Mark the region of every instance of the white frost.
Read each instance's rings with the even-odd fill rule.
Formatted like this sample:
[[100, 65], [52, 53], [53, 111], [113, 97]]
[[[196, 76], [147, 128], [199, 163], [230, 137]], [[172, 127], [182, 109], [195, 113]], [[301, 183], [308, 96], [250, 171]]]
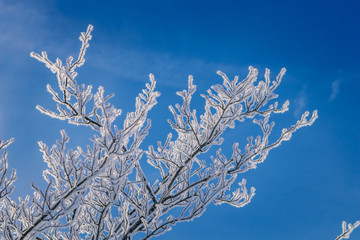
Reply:
[[[13, 189], [12, 185], [16, 176], [14, 171], [8, 178], [6, 153], [0, 161], [0, 239], [130, 239], [140, 232], [147, 239], [164, 233], [177, 223], [191, 220], [202, 215], [210, 203], [220, 204], [226, 203], [236, 207], [242, 207], [249, 203], [255, 192], [253, 186], [248, 192], [245, 180], [240, 181], [238, 190], [232, 191], [231, 187], [237, 181], [237, 175], [252, 169], [265, 160], [270, 150], [280, 145], [282, 141], [287, 141], [298, 128], [311, 125], [318, 117], [315, 110], [309, 120], [307, 111], [296, 124], [284, 130], [274, 142], [268, 141], [274, 125], [269, 121], [272, 114], [282, 113], [288, 110], [289, 100], [280, 107], [278, 102], [268, 103], [277, 98], [275, 91], [279, 85], [285, 72], [284, 67], [274, 81], [270, 81], [270, 70], [266, 69], [265, 81], [258, 81], [258, 69], [249, 66], [249, 73], [245, 79], [240, 81], [237, 75], [232, 81], [221, 71], [217, 72], [224, 82], [214, 85], [202, 96], [205, 100], [204, 112], [200, 115], [189, 106], [196, 89], [192, 75], [188, 80], [188, 89], [177, 92], [183, 102], [169, 107], [174, 119], [169, 121], [174, 133], [169, 133], [164, 144], [158, 142], [157, 146], [150, 146], [146, 152], [139, 147], [146, 136], [151, 125], [147, 113], [156, 105], [159, 92], [155, 91], [156, 82], [153, 74], [149, 75], [150, 80], [135, 101], [135, 110], [127, 114], [122, 126], [115, 123], [122, 112], [109, 102], [113, 94], [106, 95], [102, 86], [94, 93], [91, 85], [78, 84], [76, 69], [85, 63], [85, 56], [93, 28], [90, 24], [86, 32], [80, 35], [81, 47], [77, 60], [70, 56], [65, 62], [58, 59], [54, 62], [49, 59], [47, 53], [31, 53], [32, 57], [43, 63], [57, 76], [57, 90], [49, 84], [47, 90], [56, 104], [56, 111], [37, 106], [38, 110], [51, 117], [66, 120], [71, 124], [88, 126], [96, 132], [86, 148], [66, 149], [69, 138], [65, 131], [61, 131], [61, 138], [51, 147], [39, 141], [40, 150], [48, 167], [42, 174], [48, 186], [42, 190], [33, 184], [34, 194], [14, 202], [8, 195]], [[248, 138], [248, 143], [241, 149], [238, 143], [233, 143], [233, 153], [228, 159], [220, 150], [223, 142], [222, 133], [229, 128], [234, 128], [236, 122], [243, 122], [249, 118], [262, 129], [262, 135]], [[139, 161], [145, 154], [149, 164], [159, 171], [160, 178], [153, 182], [149, 181]], [[215, 156], [207, 157], [203, 154], [214, 147], [216, 152]], [[0, 142], [0, 151], [13, 141], [4, 142]], [[350, 233], [357, 223], [346, 231]]]

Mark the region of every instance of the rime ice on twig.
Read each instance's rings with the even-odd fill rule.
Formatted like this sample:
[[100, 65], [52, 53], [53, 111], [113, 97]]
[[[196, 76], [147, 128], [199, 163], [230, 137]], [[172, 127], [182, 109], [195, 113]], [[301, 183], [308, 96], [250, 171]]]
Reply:
[[[84, 124], [98, 130], [101, 124], [98, 118], [96, 105], [90, 113], [86, 114], [86, 105], [93, 97], [92, 90], [92, 86], [78, 85], [75, 79], [77, 76], [76, 68], [81, 66], [86, 62], [84, 57], [90, 41], [92, 37], [91, 33], [93, 29], [93, 25], [89, 25], [87, 29], [86, 33], [82, 32], [79, 38], [82, 44], [78, 58], [74, 63], [72, 55], [66, 60], [66, 64], [64, 66], [61, 60], [57, 58], [55, 62], [52, 62], [48, 57], [46, 52], [44, 50], [41, 54], [31, 52], [30, 56], [45, 64], [52, 72], [56, 74], [60, 91], [59, 93], [52, 89], [50, 84], [47, 85], [47, 91], [53, 96], [53, 100], [57, 103], [57, 107], [58, 113], [47, 110], [38, 105], [37, 109], [43, 113], [51, 117], [69, 121], [69, 123], [76, 124]], [[114, 109], [115, 116], [120, 115], [121, 111]], [[103, 94], [103, 89], [102, 88], [98, 90], [98, 94]], [[111, 95], [107, 97], [111, 99]], [[75, 98], [75, 102], [71, 101]], [[95, 120], [91, 118], [95, 116]]]
[[357, 221], [353, 224], [349, 224], [351, 223], [347, 224], [344, 220], [342, 223], [342, 234], [341, 234], [334, 240], [348, 239], [353, 230], [359, 226], [360, 226], [360, 221]]
[[[158, 142], [157, 147], [151, 146], [144, 152], [140, 146], [150, 127], [150, 121], [147, 117], [149, 111], [157, 102], [157, 98], [160, 94], [155, 90], [156, 82], [153, 75], [149, 75], [150, 81], [136, 99], [134, 111], [126, 115], [122, 128], [114, 124], [122, 111], [109, 104], [112, 94], [105, 96], [103, 87], [99, 87], [96, 93], [92, 93], [92, 86], [79, 85], [75, 79], [77, 75], [76, 68], [83, 65], [93, 27], [89, 25], [88, 30], [79, 37], [82, 44], [78, 58], [73, 63], [73, 57], [69, 57], [64, 65], [61, 60], [50, 61], [45, 51], [40, 54], [31, 53], [31, 56], [43, 63], [56, 75], [59, 90], [55, 90], [48, 84], [47, 89], [57, 104], [57, 112], [37, 106], [38, 110], [51, 117], [66, 120], [72, 124], [89, 126], [96, 132], [87, 148], [67, 149], [69, 138], [65, 131], [61, 131], [61, 139], [51, 147], [39, 141], [40, 150], [48, 167], [42, 174], [48, 185], [44, 190], [34, 185], [34, 197], [28, 196], [16, 202], [7, 197], [2, 199], [1, 212], [2, 223], [0, 231], [0, 237], [7, 239], [129, 239], [138, 234], [147, 239], [164, 233], [177, 223], [191, 220], [202, 215], [210, 203], [221, 204], [226, 203], [236, 207], [242, 207], [250, 202], [255, 193], [255, 188], [246, 189], [246, 179], [239, 182], [239, 188], [230, 192], [232, 184], [236, 183], [238, 175], [256, 167], [258, 163], [263, 162], [271, 149], [290, 139], [293, 133], [299, 128], [310, 125], [318, 118], [315, 110], [309, 119], [309, 112], [305, 113], [295, 125], [283, 130], [275, 141], [270, 142], [269, 137], [274, 125], [270, 120], [272, 114], [282, 113], [288, 110], [288, 101], [279, 106], [278, 102], [269, 103], [278, 97], [274, 92], [281, 82], [285, 69], [271, 82], [270, 71], [266, 69], [264, 81], [257, 81], [258, 69], [249, 66], [249, 75], [241, 82], [237, 76], [231, 81], [223, 72], [217, 71], [224, 83], [214, 85], [202, 96], [205, 100], [205, 112], [199, 116], [195, 109], [191, 109], [190, 104], [193, 94], [197, 91], [191, 75], [188, 80], [188, 89], [176, 93], [182, 98], [182, 103], [169, 108], [175, 120], [168, 121], [174, 132], [167, 135], [165, 143]], [[233, 154], [228, 158], [223, 154], [220, 147], [223, 141], [221, 136], [226, 129], [235, 127], [236, 122], [243, 122], [247, 119], [253, 119], [254, 123], [260, 127], [262, 135], [248, 138], [248, 142], [244, 148], [239, 147], [239, 143], [233, 143]], [[150, 165], [159, 172], [160, 178], [154, 182], [149, 181], [139, 161], [145, 154]], [[210, 148], [215, 148], [216, 152], [213, 156], [204, 155]], [[87, 105], [93, 100], [92, 108], [89, 112]]]
[[[0, 200], [4, 198], [12, 192], [14, 188], [14, 186], [12, 186], [16, 179], [16, 172], [13, 168], [9, 179], [7, 175], [8, 170], [8, 166], [7, 153], [5, 150], [0, 158]], [[4, 149], [10, 145], [14, 140], [12, 137], [10, 140], [3, 142], [5, 141], [0, 140], [0, 151]]]
[[[178, 222], [188, 221], [200, 216], [212, 201], [216, 204], [227, 203], [233, 206], [241, 207], [249, 203], [255, 192], [255, 188], [251, 188], [249, 193], [245, 185], [245, 180], [239, 183], [240, 187], [231, 194], [228, 194], [231, 186], [236, 180], [238, 174], [245, 172], [256, 167], [257, 164], [263, 162], [270, 150], [280, 145], [282, 141], [289, 140], [293, 132], [302, 127], [310, 125], [317, 119], [317, 111], [313, 112], [312, 116], [309, 120], [307, 111], [298, 122], [288, 129], [284, 129], [279, 138], [274, 143], [269, 143], [269, 137], [274, 124], [268, 122], [272, 113], [282, 113], [288, 110], [288, 100], [279, 108], [277, 101], [266, 108], [267, 103], [278, 96], [273, 92], [279, 85], [286, 69], [280, 72], [275, 81], [270, 82], [270, 72], [267, 68], [265, 75], [265, 80], [256, 84], [258, 73], [257, 69], [249, 66], [249, 74], [244, 80], [239, 82], [237, 76], [231, 81], [224, 73], [217, 71], [223, 80], [223, 84], [213, 85], [206, 95], [202, 95], [205, 100], [205, 113], [198, 118], [196, 111], [190, 109], [190, 102], [196, 88], [190, 75], [187, 89], [177, 93], [183, 100], [183, 105], [177, 104], [169, 107], [175, 121], [169, 121], [170, 125], [177, 133], [177, 139], [171, 141], [172, 136], [170, 133], [164, 145], [159, 142], [157, 149], [150, 145], [148, 153], [149, 163], [161, 172], [162, 179], [155, 184], [154, 192], [159, 202], [150, 206], [149, 214], [154, 214], [155, 209], [162, 208], [162, 212], [167, 213], [167, 218], [163, 217], [158, 223], [153, 221], [154, 215], [149, 215], [147, 224], [135, 222], [128, 232], [135, 232], [145, 228], [148, 237], [161, 234]], [[236, 121], [243, 122], [248, 118], [254, 118], [253, 122], [260, 126], [263, 136], [249, 137], [243, 153], [235, 142], [233, 146], [233, 154], [229, 160], [221, 152], [221, 147], [216, 151], [216, 155], [207, 160], [200, 160], [200, 155], [216, 145], [221, 145], [223, 141], [221, 135], [228, 128], [234, 128]], [[176, 213], [175, 208], [183, 209], [180, 213]]]

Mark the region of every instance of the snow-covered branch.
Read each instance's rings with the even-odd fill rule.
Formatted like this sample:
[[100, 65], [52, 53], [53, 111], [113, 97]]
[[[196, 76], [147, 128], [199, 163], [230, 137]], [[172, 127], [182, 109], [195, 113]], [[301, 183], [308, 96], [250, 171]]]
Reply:
[[[89, 126], [94, 133], [86, 148], [66, 149], [70, 139], [65, 130], [61, 130], [61, 138], [51, 147], [39, 141], [40, 150], [48, 167], [42, 174], [47, 184], [44, 190], [33, 184], [34, 194], [15, 201], [8, 197], [15, 179], [15, 171], [8, 179], [6, 153], [0, 161], [0, 209], [0, 236], [6, 239], [120, 239], [128, 240], [138, 234], [147, 239], [164, 233], [180, 222], [190, 221], [202, 215], [211, 203], [220, 204], [226, 203], [239, 208], [249, 203], [255, 194], [255, 187], [247, 188], [245, 179], [239, 181], [238, 175], [256, 167], [265, 160], [270, 151], [291, 138], [292, 134], [299, 128], [312, 125], [318, 116], [315, 110], [310, 118], [308, 112], [304, 113], [299, 121], [289, 128], [284, 128], [275, 140], [269, 141], [274, 125], [269, 118], [274, 114], [283, 113], [288, 110], [289, 101], [285, 101], [281, 106], [274, 100], [278, 97], [275, 92], [286, 72], [283, 68], [275, 80], [270, 81], [270, 72], [267, 68], [263, 81], [258, 81], [258, 69], [249, 66], [249, 74], [240, 82], [238, 75], [231, 81], [225, 73], [218, 71], [223, 83], [212, 86], [206, 93], [201, 95], [204, 99], [204, 112], [200, 114], [189, 106], [196, 91], [193, 78], [189, 76], [187, 89], [176, 93], [183, 102], [169, 107], [174, 119], [168, 121], [174, 132], [168, 134], [164, 143], [158, 142], [157, 146], [150, 146], [146, 152], [139, 147], [149, 131], [151, 125], [148, 114], [152, 107], [156, 105], [159, 92], [155, 91], [156, 83], [154, 76], [149, 74], [150, 80], [135, 101], [135, 110], [127, 114], [122, 126], [117, 120], [122, 111], [110, 103], [113, 94], [105, 95], [105, 89], [101, 85], [95, 93], [91, 85], [78, 84], [76, 69], [84, 64], [86, 51], [92, 36], [93, 27], [89, 25], [86, 32], [80, 34], [81, 47], [76, 62], [71, 56], [63, 63], [59, 58], [52, 62], [44, 51], [40, 54], [31, 53], [32, 57], [43, 63], [57, 76], [57, 90], [48, 84], [47, 89], [57, 105], [57, 112], [37, 106], [39, 111], [51, 117], [67, 121], [72, 124]], [[248, 143], [241, 148], [238, 143], [234, 143], [231, 156], [225, 156], [221, 148], [223, 132], [249, 119], [260, 128], [261, 135], [247, 137]], [[142, 167], [144, 163], [139, 160], [146, 157], [147, 161], [159, 174], [160, 179], [151, 182]], [[4, 143], [0, 141], [0, 150], [6, 147], [12, 140]], [[356, 224], [343, 232], [344, 236], [354, 228]]]
[[[282, 113], [288, 110], [288, 100], [279, 109], [277, 101], [267, 106], [268, 101], [278, 98], [274, 92], [279, 85], [286, 69], [280, 72], [275, 81], [270, 82], [270, 72], [267, 68], [265, 75], [265, 81], [261, 81], [256, 84], [258, 75], [258, 70], [250, 66], [248, 76], [241, 82], [237, 76], [231, 81], [223, 72], [217, 72], [223, 78], [223, 85], [217, 84], [207, 91], [207, 95], [202, 95], [205, 100], [205, 113], [198, 118], [195, 110], [190, 109], [191, 98], [196, 90], [192, 76], [189, 77], [188, 89], [177, 93], [183, 100], [183, 105], [177, 104], [169, 107], [174, 117], [174, 121], [169, 121], [170, 125], [177, 133], [177, 140], [171, 141], [173, 135], [169, 134], [163, 146], [159, 141], [157, 149], [150, 145], [148, 152], [148, 162], [160, 172], [162, 179], [155, 184], [154, 192], [158, 199], [157, 203], [151, 203], [148, 212], [152, 221], [155, 210], [160, 208], [166, 217], [172, 210], [179, 207], [183, 209], [180, 215], [166, 219], [160, 219], [158, 223], [146, 224], [146, 231], [149, 236], [166, 231], [169, 225], [184, 221], [188, 221], [200, 216], [212, 201], [216, 204], [227, 203], [237, 207], [241, 207], [249, 203], [255, 192], [255, 188], [251, 188], [249, 194], [244, 180], [240, 183], [240, 187], [229, 195], [232, 184], [236, 181], [237, 175], [254, 168], [266, 158], [270, 150], [280, 145], [282, 141], [289, 140], [293, 132], [302, 127], [310, 125], [317, 119], [317, 112], [314, 111], [311, 118], [307, 120], [308, 112], [304, 113], [301, 119], [293, 126], [284, 130], [275, 142], [269, 143], [269, 137], [274, 124], [269, 122], [270, 114]], [[229, 160], [221, 152], [221, 148], [217, 147], [216, 155], [206, 160], [200, 160], [201, 156], [216, 145], [221, 145], [223, 141], [221, 136], [227, 128], [234, 128], [236, 121], [243, 122], [249, 118], [254, 118], [253, 122], [260, 126], [263, 136], [249, 137], [243, 153], [235, 142], [233, 146], [233, 154]], [[140, 231], [144, 224], [137, 220], [129, 232]]]
[[347, 224], [344, 220], [342, 223], [342, 234], [341, 234], [334, 240], [349, 239], [350, 235], [353, 231], [353, 230], [359, 226], [360, 226], [360, 221], [357, 221], [353, 224], [349, 224], [351, 223]]
[[12, 186], [16, 179], [16, 173], [15, 169], [13, 169], [9, 178], [8, 173], [8, 167], [7, 152], [3, 150], [15, 141], [12, 137], [10, 140], [3, 142], [5, 141], [0, 140], [0, 153], [2, 150], [2, 155], [0, 158], [0, 200], [4, 198], [12, 192], [14, 188], [14, 186]]
[[[150, 122], [147, 118], [148, 111], [157, 103], [156, 98], [160, 95], [155, 90], [155, 81], [153, 75], [150, 75], [150, 82], [136, 99], [135, 111], [126, 115], [123, 130], [113, 123], [122, 112], [108, 102], [113, 95], [104, 96], [104, 87], [99, 87], [97, 92], [93, 94], [91, 85], [86, 86], [77, 84], [75, 69], [85, 62], [84, 56], [90, 40], [93, 27], [90, 25], [85, 33], [81, 33], [80, 39], [82, 44], [78, 58], [73, 64], [73, 57], [68, 58], [64, 66], [59, 58], [53, 63], [43, 51], [41, 55], [31, 52], [31, 56], [44, 63], [57, 76], [59, 92], [56, 92], [49, 84], [47, 88], [57, 105], [58, 113], [37, 106], [41, 112], [54, 118], [66, 120], [73, 124], [89, 126], [97, 132], [91, 140], [92, 146], [88, 145], [86, 152], [79, 146], [77, 150], [65, 149], [69, 139], [65, 131], [61, 131], [62, 138], [50, 150], [45, 143], [39, 142], [40, 149], [43, 153], [43, 157], [48, 166], [43, 175], [48, 185], [44, 191], [34, 185], [34, 198], [27, 197], [26, 204], [22, 200], [18, 205], [14, 202], [7, 202], [6, 205], [13, 205], [14, 211], [20, 211], [22, 205], [27, 205], [31, 211], [24, 211], [12, 224], [19, 229], [15, 235], [20, 239], [28, 239], [34, 236], [40, 237], [55, 236], [59, 234], [63, 237], [70, 232], [82, 233], [100, 237], [104, 231], [108, 231], [109, 224], [104, 224], [104, 219], [113, 219], [109, 214], [111, 205], [120, 205], [122, 197], [121, 193], [126, 191], [127, 185], [127, 176], [131, 174], [135, 166], [139, 166], [138, 162], [144, 152], [138, 147], [148, 133]], [[87, 105], [92, 98], [94, 102], [92, 111], [87, 112]]]

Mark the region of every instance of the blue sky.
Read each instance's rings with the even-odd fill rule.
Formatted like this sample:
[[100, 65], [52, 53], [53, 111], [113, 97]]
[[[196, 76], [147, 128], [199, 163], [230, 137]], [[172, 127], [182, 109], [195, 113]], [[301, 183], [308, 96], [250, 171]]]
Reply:
[[[167, 109], [168, 105], [180, 101], [175, 92], [187, 87], [187, 75], [192, 74], [199, 93], [204, 92], [213, 84], [222, 82], [215, 72], [221, 70], [231, 77], [235, 75], [245, 76], [249, 65], [257, 67], [262, 75], [269, 67], [274, 78], [282, 67], [287, 67], [287, 72], [278, 91], [280, 103], [290, 99], [290, 111], [274, 119], [277, 125], [273, 133], [275, 137], [282, 129], [294, 123], [304, 111], [318, 109], [319, 118], [314, 125], [298, 131], [290, 142], [286, 142], [272, 152], [266, 161], [256, 169], [245, 174], [248, 186], [256, 187], [256, 195], [249, 205], [239, 209], [228, 206], [211, 206], [202, 217], [191, 222], [177, 225], [174, 230], [156, 239], [242, 239], [246, 240], [277, 239], [334, 239], [341, 231], [341, 220], [353, 222], [360, 219], [360, 129], [359, 125], [360, 51], [360, 1], [338, 1], [133, 1], [78, 1], [58, 0], [36, 1], [0, 0], [0, 139], [15, 137], [16, 142], [9, 147], [9, 166], [17, 169], [18, 175], [14, 196], [31, 195], [30, 183], [43, 184], [42, 172], [46, 167], [38, 150], [37, 141], [42, 140], [51, 146], [60, 135], [58, 130], [66, 129], [74, 146], [78, 144], [84, 146], [91, 133], [90, 129], [69, 126], [64, 122], [41, 115], [34, 107], [38, 105], [54, 107], [45, 87], [48, 82], [54, 83], [55, 76], [40, 63], [29, 57], [30, 51], [47, 51], [50, 58], [64, 59], [70, 55], [76, 55], [80, 45], [78, 38], [80, 32], [85, 31], [88, 24], [94, 24], [93, 38], [86, 56], [87, 61], [80, 71], [78, 81], [104, 86], [106, 91], [115, 93], [114, 104], [125, 112], [133, 110], [135, 96], [143, 87], [151, 71], [157, 80], [158, 89], [162, 94], [158, 104], [149, 116], [152, 120], [152, 128], [143, 148], [165, 138], [171, 127], [166, 127], [166, 119], [171, 117]], [[230, 154], [232, 141], [242, 142], [252, 131], [238, 124], [236, 129], [225, 133], [224, 151]], [[202, 98], [195, 97], [191, 107], [202, 109]], [[350, 239], [360, 239], [360, 230], [356, 229]]]

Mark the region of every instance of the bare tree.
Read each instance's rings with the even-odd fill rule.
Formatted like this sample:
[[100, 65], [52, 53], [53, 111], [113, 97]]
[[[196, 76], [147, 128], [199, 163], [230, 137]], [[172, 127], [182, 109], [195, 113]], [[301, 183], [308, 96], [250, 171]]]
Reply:
[[[269, 137], [274, 125], [269, 119], [272, 114], [282, 113], [288, 110], [289, 100], [281, 106], [274, 101], [278, 96], [274, 93], [285, 73], [284, 68], [273, 82], [270, 78], [270, 71], [266, 69], [264, 81], [257, 81], [258, 73], [257, 68], [249, 67], [249, 73], [244, 80], [240, 81], [237, 75], [232, 81], [223, 72], [217, 72], [224, 82], [213, 86], [202, 96], [205, 100], [205, 111], [199, 116], [195, 110], [190, 108], [191, 99], [196, 90], [192, 75], [188, 80], [188, 89], [177, 93], [182, 99], [182, 103], [169, 108], [175, 120], [169, 122], [176, 135], [169, 133], [164, 143], [158, 142], [157, 146], [151, 146], [146, 150], [141, 149], [140, 145], [148, 133], [151, 123], [147, 116], [149, 111], [157, 102], [157, 97], [161, 94], [155, 90], [156, 81], [151, 73], [150, 81], [136, 99], [135, 110], [127, 114], [122, 126], [116, 125], [115, 121], [122, 112], [108, 102], [113, 95], [104, 95], [104, 89], [100, 86], [94, 94], [91, 85], [78, 84], [76, 80], [77, 74], [76, 69], [85, 63], [84, 55], [89, 45], [93, 28], [90, 24], [86, 32], [80, 34], [81, 49], [76, 61], [70, 56], [64, 64], [59, 58], [54, 62], [50, 60], [45, 52], [38, 54], [32, 52], [31, 56], [46, 65], [57, 77], [58, 90], [54, 90], [48, 83], [47, 90], [57, 104], [56, 112], [37, 106], [39, 111], [51, 117], [66, 120], [72, 124], [89, 126], [95, 133], [86, 149], [79, 147], [75, 150], [65, 148], [70, 139], [65, 131], [61, 131], [61, 138], [51, 149], [44, 142], [39, 142], [40, 150], [48, 167], [42, 174], [48, 185], [43, 190], [33, 184], [34, 194], [16, 202], [9, 197], [16, 174], [13, 172], [8, 180], [6, 153], [1, 160], [0, 205], [0, 237], [6, 239], [129, 239], [138, 234], [145, 239], [164, 233], [177, 223], [191, 220], [202, 215], [210, 203], [221, 204], [226, 203], [236, 207], [242, 207], [250, 202], [255, 193], [255, 188], [247, 189], [245, 180], [238, 181], [238, 175], [256, 167], [258, 163], [263, 162], [271, 149], [278, 147], [283, 141], [287, 141], [298, 128], [311, 125], [317, 118], [316, 110], [309, 119], [309, 112], [305, 112], [299, 121], [289, 128], [284, 128], [275, 141], [269, 141]], [[248, 142], [242, 150], [238, 143], [234, 143], [232, 156], [228, 157], [221, 153], [222, 135], [227, 128], [234, 128], [236, 121], [243, 122], [247, 119], [253, 119], [253, 123], [260, 127], [262, 135], [248, 138]], [[141, 159], [146, 157], [147, 161], [159, 174], [159, 179], [151, 183], [142, 169]], [[205, 152], [215, 148], [216, 155], [210, 157]], [[12, 140], [0, 144], [0, 150], [6, 147]], [[231, 193], [231, 187], [236, 181], [239, 187]]]

